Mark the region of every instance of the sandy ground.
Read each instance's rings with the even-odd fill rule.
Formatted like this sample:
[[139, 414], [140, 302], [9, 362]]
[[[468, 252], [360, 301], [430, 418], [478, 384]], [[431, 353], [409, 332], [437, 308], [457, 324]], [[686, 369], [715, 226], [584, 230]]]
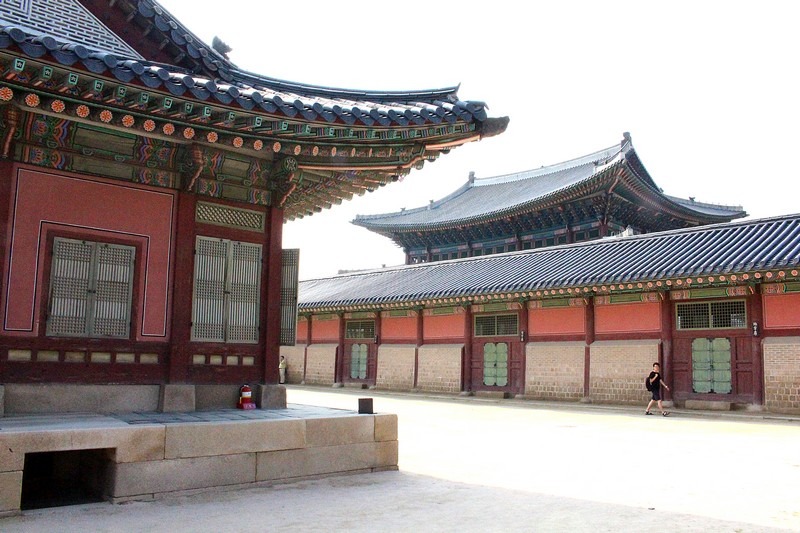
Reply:
[[215, 491], [151, 502], [114, 505], [103, 503], [30, 511], [19, 516], [0, 519], [0, 532], [30, 531], [192, 531], [213, 532], [249, 530], [308, 531], [632, 531], [694, 531], [735, 532], [800, 530], [800, 421], [764, 418], [760, 416], [704, 415], [676, 412], [671, 417], [643, 416], [642, 410], [478, 399], [431, 399], [418, 396], [292, 387], [287, 395], [290, 403], [357, 409], [357, 397], [373, 396], [376, 412], [393, 412], [399, 415], [400, 471], [338, 477], [238, 491]]

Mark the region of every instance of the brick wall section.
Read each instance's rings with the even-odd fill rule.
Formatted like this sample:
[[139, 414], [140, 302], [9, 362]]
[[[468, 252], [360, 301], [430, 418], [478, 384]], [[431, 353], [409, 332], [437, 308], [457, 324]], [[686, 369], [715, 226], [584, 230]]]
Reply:
[[526, 361], [525, 396], [532, 399], [555, 400], [580, 400], [583, 396], [585, 357], [585, 342], [533, 342], [526, 345]]
[[308, 346], [306, 356], [306, 371], [305, 380], [306, 384], [333, 385], [335, 381], [335, 359], [337, 344], [317, 344]]
[[593, 402], [624, 404], [646, 404], [651, 394], [645, 389], [644, 380], [652, 369], [652, 364], [658, 360], [660, 340], [637, 340], [635, 341], [600, 341], [592, 344], [590, 354], [590, 397]]
[[416, 351], [416, 345], [401, 344], [403, 345], [381, 345], [378, 349], [376, 387], [385, 389], [396, 390], [412, 390], [414, 383], [415, 351]]
[[306, 344], [298, 344], [294, 346], [280, 346], [280, 354], [286, 358], [287, 366], [287, 374], [286, 379], [287, 383], [301, 383], [304, 379], [304, 363]]
[[461, 391], [461, 364], [463, 344], [433, 344], [420, 346], [418, 356], [418, 371], [417, 386], [419, 390], [434, 392], [457, 393]]
[[771, 412], [792, 413], [800, 413], [800, 337], [774, 337], [765, 339], [763, 343], [765, 407]]

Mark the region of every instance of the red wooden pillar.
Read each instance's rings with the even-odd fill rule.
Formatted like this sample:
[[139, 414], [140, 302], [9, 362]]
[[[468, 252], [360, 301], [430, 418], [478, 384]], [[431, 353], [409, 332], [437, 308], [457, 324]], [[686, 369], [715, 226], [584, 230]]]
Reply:
[[189, 381], [189, 369], [191, 364], [192, 352], [190, 344], [191, 340], [192, 300], [194, 272], [195, 227], [196, 197], [191, 193], [182, 191], [178, 193], [175, 238], [175, 268], [173, 274], [171, 342], [168, 376], [168, 383], [184, 383]]
[[308, 324], [307, 326], [306, 341], [306, 345], [304, 350], [303, 371], [301, 382], [305, 383], [307, 364], [307, 358], [308, 348], [311, 346], [313, 337], [312, 329], [313, 321], [313, 315], [308, 315], [307, 320]]
[[661, 318], [661, 330], [660, 335], [661, 345], [660, 362], [665, 382], [670, 389], [665, 391], [664, 400], [672, 400], [672, 396], [674, 380], [672, 374], [673, 352], [672, 345], [673, 317], [672, 306], [669, 291], [659, 293], [661, 297], [661, 306], [660, 310]]
[[761, 406], [764, 402], [764, 379], [763, 362], [762, 337], [764, 329], [763, 320], [763, 303], [762, 296], [756, 287], [755, 293], [748, 297], [748, 302], [750, 309], [749, 317], [750, 315], [751, 352], [753, 384], [753, 404]]
[[344, 352], [345, 344], [346, 322], [344, 313], [339, 313], [338, 318], [339, 322], [338, 343], [335, 360], [335, 372], [334, 379], [335, 383], [344, 383], [344, 362], [345, 354]]
[[593, 298], [586, 298], [586, 304], [584, 310], [585, 347], [584, 360], [584, 381], [583, 392], [584, 400], [588, 401], [590, 398], [591, 362], [591, 346], [595, 339], [595, 325], [594, 302]]
[[415, 352], [414, 375], [414, 388], [417, 388], [418, 384], [419, 360], [419, 350], [424, 342], [424, 324], [423, 309], [421, 308], [415, 310], [416, 316], [416, 345]]
[[529, 319], [529, 315], [527, 301], [523, 299], [521, 302], [522, 307], [520, 313], [519, 321], [522, 326], [520, 329], [520, 361], [518, 373], [515, 380], [515, 394], [524, 395], [525, 391], [526, 359], [526, 349], [528, 337]]
[[6, 230], [9, 226], [11, 211], [10, 203], [11, 195], [11, 187], [13, 180], [13, 170], [14, 162], [7, 159], [0, 159], [0, 228], [3, 228], [0, 232], [0, 272], [4, 272], [5, 260], [5, 251], [8, 244], [8, 240], [9, 236]]
[[380, 343], [381, 345], [381, 329], [382, 321], [381, 310], [376, 311], [375, 324], [374, 350], [375, 350], [374, 356], [371, 367], [369, 368], [367, 378], [372, 382], [370, 383], [375, 384], [377, 377], [378, 358]]
[[279, 373], [278, 369], [280, 345], [281, 307], [282, 257], [282, 229], [284, 213], [282, 209], [273, 207], [267, 209], [268, 227], [264, 243], [264, 258], [266, 267], [262, 273], [262, 303], [262, 325], [260, 333], [264, 347], [264, 358], [263, 379], [265, 384], [276, 384], [279, 380]]
[[462, 391], [467, 392], [472, 391], [472, 368], [471, 368], [473, 352], [473, 316], [471, 306], [468, 304], [464, 306], [465, 311], [464, 336], [464, 345], [462, 361]]

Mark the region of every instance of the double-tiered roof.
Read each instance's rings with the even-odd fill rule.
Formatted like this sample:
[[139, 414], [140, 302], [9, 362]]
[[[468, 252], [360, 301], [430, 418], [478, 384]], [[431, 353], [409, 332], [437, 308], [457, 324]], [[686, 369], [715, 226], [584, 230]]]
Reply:
[[633, 147], [630, 136], [626, 133], [622, 141], [608, 148], [571, 160], [533, 170], [476, 180], [472, 175], [466, 184], [448, 196], [425, 207], [378, 215], [358, 215], [353, 223], [390, 238], [407, 250], [422, 247], [430, 248], [506, 238], [522, 238], [555, 229], [610, 225], [623, 228], [630, 226], [643, 233], [729, 221], [746, 215], [742, 208], [701, 203], [664, 194], [646, 170]]
[[[34, 164], [43, 159], [70, 170], [75, 158], [87, 149], [113, 166], [114, 158], [128, 157], [136, 143], [98, 143], [108, 151], [82, 145], [76, 132], [84, 124], [162, 140], [175, 163], [168, 168], [159, 161], [144, 161], [161, 174], [153, 183], [184, 187], [202, 194], [284, 208], [285, 219], [303, 217], [390, 182], [459, 145], [503, 132], [509, 119], [490, 119], [482, 102], [459, 100], [456, 87], [415, 91], [368, 91], [339, 89], [278, 80], [242, 70], [228, 59], [224, 45], [210, 48], [153, 0], [35, 0], [0, 3], [0, 67], [3, 71], [0, 102], [7, 103], [4, 146], [8, 149], [8, 138], [27, 126], [12, 108], [49, 117], [48, 124], [63, 134], [62, 138], [24, 139], [30, 144], [45, 145], [47, 153], [26, 161]], [[60, 151], [52, 153], [54, 142]]]

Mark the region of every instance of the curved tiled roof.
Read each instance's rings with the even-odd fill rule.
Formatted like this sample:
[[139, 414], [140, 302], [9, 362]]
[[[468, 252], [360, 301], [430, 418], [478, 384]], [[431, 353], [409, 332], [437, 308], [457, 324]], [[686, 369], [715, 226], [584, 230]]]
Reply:
[[99, 49], [96, 42], [75, 42], [48, 35], [45, 29], [31, 29], [8, 20], [0, 8], [0, 49], [18, 47], [29, 58], [45, 58], [66, 66], [78, 65], [95, 74], [111, 76], [124, 83], [137, 82], [150, 89], [163, 90], [173, 95], [204, 101], [214, 100], [225, 105], [233, 105], [248, 110], [319, 122], [366, 126], [418, 126], [483, 121], [488, 118], [484, 102], [462, 101], [457, 98], [458, 87], [411, 91], [373, 91], [340, 89], [279, 80], [240, 70], [165, 15], [158, 15], [155, 10], [165, 11], [149, 0], [139, 0], [139, 12], [152, 13], [159, 28], [170, 30], [173, 42], [180, 44], [188, 54], [205, 61], [206, 73], [200, 74], [172, 66], [124, 55], [117, 48], [113, 51]]
[[627, 134], [622, 142], [610, 147], [575, 159], [537, 169], [511, 174], [479, 179], [473, 179], [452, 194], [425, 207], [384, 214], [368, 215], [357, 215], [353, 223], [376, 231], [387, 230], [406, 231], [417, 228], [434, 229], [469, 223], [486, 218], [504, 216], [531, 208], [580, 186], [611, 177], [613, 171], [620, 167], [629, 168], [631, 174], [638, 178], [651, 195], [660, 197], [663, 202], [677, 211], [724, 221], [743, 216], [744, 212], [741, 207], [715, 206], [669, 196], [663, 194], [641, 164]]
[[714, 225], [627, 237], [616, 237], [568, 245], [486, 256], [405, 266], [301, 282], [299, 290], [299, 306], [301, 311], [360, 306], [374, 307], [452, 297], [473, 297], [479, 295], [560, 289], [578, 289], [589, 288], [594, 291], [603, 284], [647, 282], [700, 276], [742, 274], [786, 268], [800, 269], [800, 214], [766, 219]]

